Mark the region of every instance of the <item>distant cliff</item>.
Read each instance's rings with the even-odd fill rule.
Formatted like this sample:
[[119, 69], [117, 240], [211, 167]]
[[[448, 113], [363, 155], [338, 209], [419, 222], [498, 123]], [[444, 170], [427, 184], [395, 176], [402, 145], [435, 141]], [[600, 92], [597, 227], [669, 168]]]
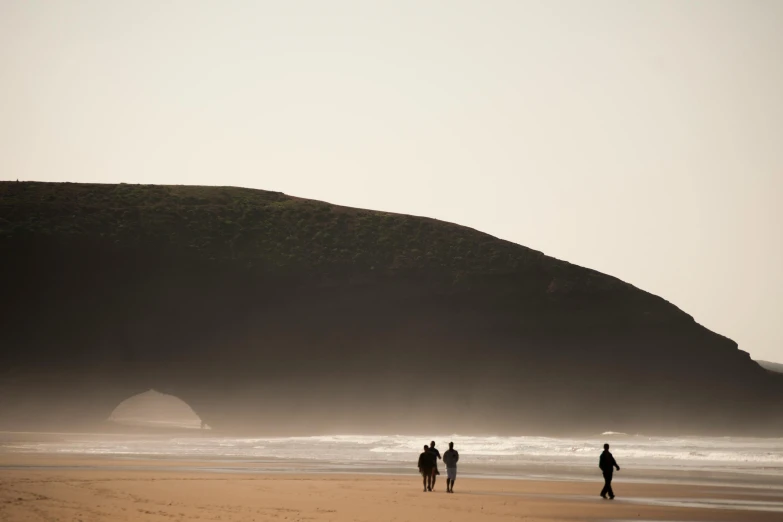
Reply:
[[121, 400], [151, 388], [183, 398], [208, 424], [219, 430], [295, 433], [353, 432], [566, 433], [599, 432], [783, 434], [783, 381], [760, 367], [732, 341], [704, 328], [674, 305], [612, 277], [461, 226], [424, 218], [341, 207], [259, 190], [213, 187], [57, 184], [0, 182], [0, 286], [3, 290], [0, 336], [0, 427], [85, 425], [105, 419]]
[[783, 374], [783, 364], [770, 362], [766, 361], [756, 361], [760, 366], [772, 372]]

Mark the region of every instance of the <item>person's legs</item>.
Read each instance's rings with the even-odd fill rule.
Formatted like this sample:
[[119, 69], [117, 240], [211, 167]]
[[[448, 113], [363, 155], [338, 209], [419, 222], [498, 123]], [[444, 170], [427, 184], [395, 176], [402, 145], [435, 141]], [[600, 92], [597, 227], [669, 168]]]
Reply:
[[435, 471], [434, 468], [431, 472], [429, 476], [428, 483], [428, 491], [432, 491], [434, 486], [435, 480]]
[[426, 471], [422, 471], [423, 482], [424, 492], [428, 491], [427, 490], [428, 474], [427, 475]]
[[456, 468], [447, 468], [447, 492], [453, 493], [454, 481], [455, 483], [456, 475]]
[[433, 469], [432, 482], [432, 488], [433, 490], [435, 485], [436, 479], [437, 474], [438, 476], [438, 471], [437, 466]]
[[611, 487], [612, 476], [612, 472], [606, 473], [606, 471], [603, 475], [605, 482], [604, 486], [601, 492], [601, 496], [605, 499], [608, 492], [610, 498], [614, 498], [614, 494]]

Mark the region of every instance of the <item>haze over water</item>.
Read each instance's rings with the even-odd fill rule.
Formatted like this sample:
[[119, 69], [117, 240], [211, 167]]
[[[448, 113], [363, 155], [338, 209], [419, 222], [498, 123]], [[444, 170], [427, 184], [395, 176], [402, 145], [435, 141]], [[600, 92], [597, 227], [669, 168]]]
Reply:
[[302, 437], [241, 437], [217, 436], [209, 431], [195, 431], [191, 434], [47, 434], [23, 436], [7, 433], [0, 436], [0, 452], [13, 453], [146, 459], [199, 460], [211, 468], [245, 463], [263, 466], [274, 462], [276, 469], [299, 469], [303, 466], [314, 469], [331, 470], [336, 469], [393, 472], [410, 471], [423, 444], [434, 439], [439, 447], [446, 448], [449, 441], [454, 441], [462, 456], [460, 465], [480, 475], [526, 477], [531, 473], [593, 475], [601, 445], [608, 440], [622, 466], [629, 470], [656, 470], [737, 473], [748, 476], [783, 476], [783, 439], [716, 437], [653, 437], [608, 433], [586, 438], [557, 438], [526, 436], [513, 437], [444, 435], [333, 435]]
[[541, 474], [551, 476], [590, 476], [595, 470], [597, 456], [603, 443], [608, 442], [624, 467], [634, 473], [656, 470], [661, 471], [739, 473], [747, 479], [751, 476], [783, 476], [783, 438], [698, 437], [694, 436], [657, 437], [608, 431], [593, 436], [562, 438], [534, 436], [468, 436], [457, 434], [333, 434], [317, 436], [234, 436], [210, 429], [199, 429], [203, 423], [190, 406], [177, 397], [152, 390], [131, 397], [120, 403], [109, 417], [108, 433], [24, 433], [0, 432], [0, 454], [26, 454], [54, 456], [198, 461], [212, 469], [241, 464], [255, 466], [274, 465], [275, 470], [358, 470], [382, 472], [409, 472], [423, 444], [433, 439], [443, 450], [453, 440], [462, 457], [460, 466], [477, 475], [524, 477]]

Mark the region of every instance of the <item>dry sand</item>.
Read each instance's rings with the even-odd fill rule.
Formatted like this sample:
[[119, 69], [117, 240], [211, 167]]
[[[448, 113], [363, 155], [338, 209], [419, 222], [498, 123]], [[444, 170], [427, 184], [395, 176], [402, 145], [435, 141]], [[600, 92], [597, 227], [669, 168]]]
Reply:
[[392, 475], [286, 474], [223, 473], [199, 471], [196, 466], [149, 461], [137, 462], [131, 467], [127, 460], [94, 459], [84, 460], [73, 458], [57, 461], [16, 455], [11, 459], [0, 456], [0, 521], [195, 521], [420, 521], [424, 520], [461, 522], [480, 520], [517, 521], [636, 520], [781, 522], [783, 513], [783, 493], [782, 489], [633, 483], [623, 483], [619, 475], [616, 486], [617, 500], [610, 501], [599, 499], [600, 481], [586, 482], [477, 479], [459, 478], [455, 495], [445, 494], [445, 477], [441, 476], [433, 493], [422, 493], [420, 477]]

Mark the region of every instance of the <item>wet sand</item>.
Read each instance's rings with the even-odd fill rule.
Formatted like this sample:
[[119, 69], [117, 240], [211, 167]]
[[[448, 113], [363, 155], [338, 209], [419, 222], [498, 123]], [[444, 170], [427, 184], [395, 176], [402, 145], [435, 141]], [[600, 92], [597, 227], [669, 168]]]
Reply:
[[269, 472], [257, 473], [252, 466], [206, 470], [201, 462], [123, 459], [2, 455], [0, 459], [0, 521], [193, 521], [387, 521], [429, 520], [463, 522], [479, 520], [525, 521], [715, 521], [780, 522], [783, 518], [783, 488], [764, 486], [753, 487], [632, 482], [624, 483], [618, 473], [615, 490], [618, 496], [613, 502], [598, 498], [601, 482], [458, 478], [455, 495], [445, 494], [445, 476], [440, 476], [434, 493], [422, 493], [421, 480], [413, 472], [409, 475], [314, 473]]

